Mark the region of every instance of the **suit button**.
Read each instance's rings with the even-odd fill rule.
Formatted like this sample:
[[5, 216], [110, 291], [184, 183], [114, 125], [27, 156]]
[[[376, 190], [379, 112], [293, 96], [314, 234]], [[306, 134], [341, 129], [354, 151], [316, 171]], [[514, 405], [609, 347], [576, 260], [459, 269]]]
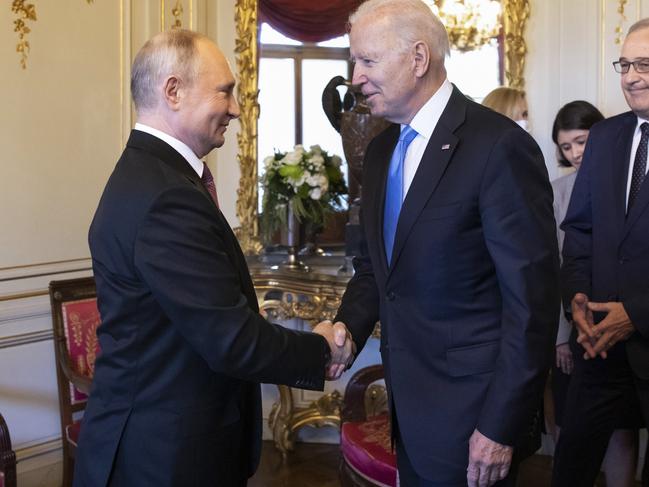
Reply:
[[626, 260], [625, 258], [620, 258], [619, 260], [619, 264], [625, 264]]
[[394, 292], [389, 292], [386, 297], [388, 301], [392, 301], [394, 300], [396, 296]]

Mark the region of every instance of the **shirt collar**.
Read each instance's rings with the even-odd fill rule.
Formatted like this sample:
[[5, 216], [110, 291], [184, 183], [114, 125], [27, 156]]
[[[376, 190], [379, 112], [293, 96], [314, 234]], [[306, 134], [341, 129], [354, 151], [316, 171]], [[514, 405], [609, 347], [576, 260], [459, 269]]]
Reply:
[[420, 109], [415, 115], [410, 124], [411, 127], [420, 135], [428, 139], [431, 137], [432, 133], [436, 126], [442, 113], [446, 106], [451, 96], [453, 89], [453, 85], [446, 79], [433, 95]]
[[202, 175], [204, 166], [204, 162], [199, 159], [192, 150], [191, 148], [181, 141], [170, 135], [162, 131], [141, 123], [136, 123], [133, 130], [138, 130], [149, 134], [160, 139], [168, 144], [180, 154], [191, 166], [200, 178]]
[[641, 118], [642, 117], [637, 117], [636, 131], [640, 131], [640, 127], [642, 123], [647, 122], [649, 122], [649, 120]]

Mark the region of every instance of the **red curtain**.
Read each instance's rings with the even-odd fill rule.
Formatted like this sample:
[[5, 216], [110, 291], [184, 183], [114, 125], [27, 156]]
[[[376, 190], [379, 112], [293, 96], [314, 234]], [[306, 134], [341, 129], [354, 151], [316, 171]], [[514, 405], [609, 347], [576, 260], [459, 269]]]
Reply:
[[319, 42], [343, 35], [346, 31], [346, 25], [349, 16], [364, 0], [259, 0], [259, 21], [269, 23], [274, 29], [291, 38], [304, 42]]

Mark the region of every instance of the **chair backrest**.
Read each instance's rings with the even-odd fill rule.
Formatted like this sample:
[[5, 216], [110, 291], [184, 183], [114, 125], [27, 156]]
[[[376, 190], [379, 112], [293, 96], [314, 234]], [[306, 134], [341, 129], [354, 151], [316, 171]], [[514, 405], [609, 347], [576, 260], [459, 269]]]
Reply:
[[16, 487], [16, 459], [15, 454], [12, 450], [11, 441], [7, 424], [0, 413], [0, 487]]
[[73, 414], [84, 409], [93, 375], [95, 360], [100, 351], [96, 333], [96, 329], [100, 323], [100, 316], [98, 312], [94, 277], [51, 281], [49, 287], [51, 305], [56, 362], [62, 430], [73, 422]]

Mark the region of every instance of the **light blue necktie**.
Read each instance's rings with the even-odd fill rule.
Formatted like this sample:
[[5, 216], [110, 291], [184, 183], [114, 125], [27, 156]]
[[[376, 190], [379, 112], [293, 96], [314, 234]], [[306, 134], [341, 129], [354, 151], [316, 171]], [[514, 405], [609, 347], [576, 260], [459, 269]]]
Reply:
[[403, 169], [405, 157], [408, 147], [412, 141], [417, 135], [416, 131], [407, 124], [402, 130], [397, 144], [394, 150], [390, 163], [386, 187], [386, 193], [384, 209], [383, 230], [383, 234], [387, 260], [388, 265], [390, 265], [393, 249], [398, 221], [403, 199]]

